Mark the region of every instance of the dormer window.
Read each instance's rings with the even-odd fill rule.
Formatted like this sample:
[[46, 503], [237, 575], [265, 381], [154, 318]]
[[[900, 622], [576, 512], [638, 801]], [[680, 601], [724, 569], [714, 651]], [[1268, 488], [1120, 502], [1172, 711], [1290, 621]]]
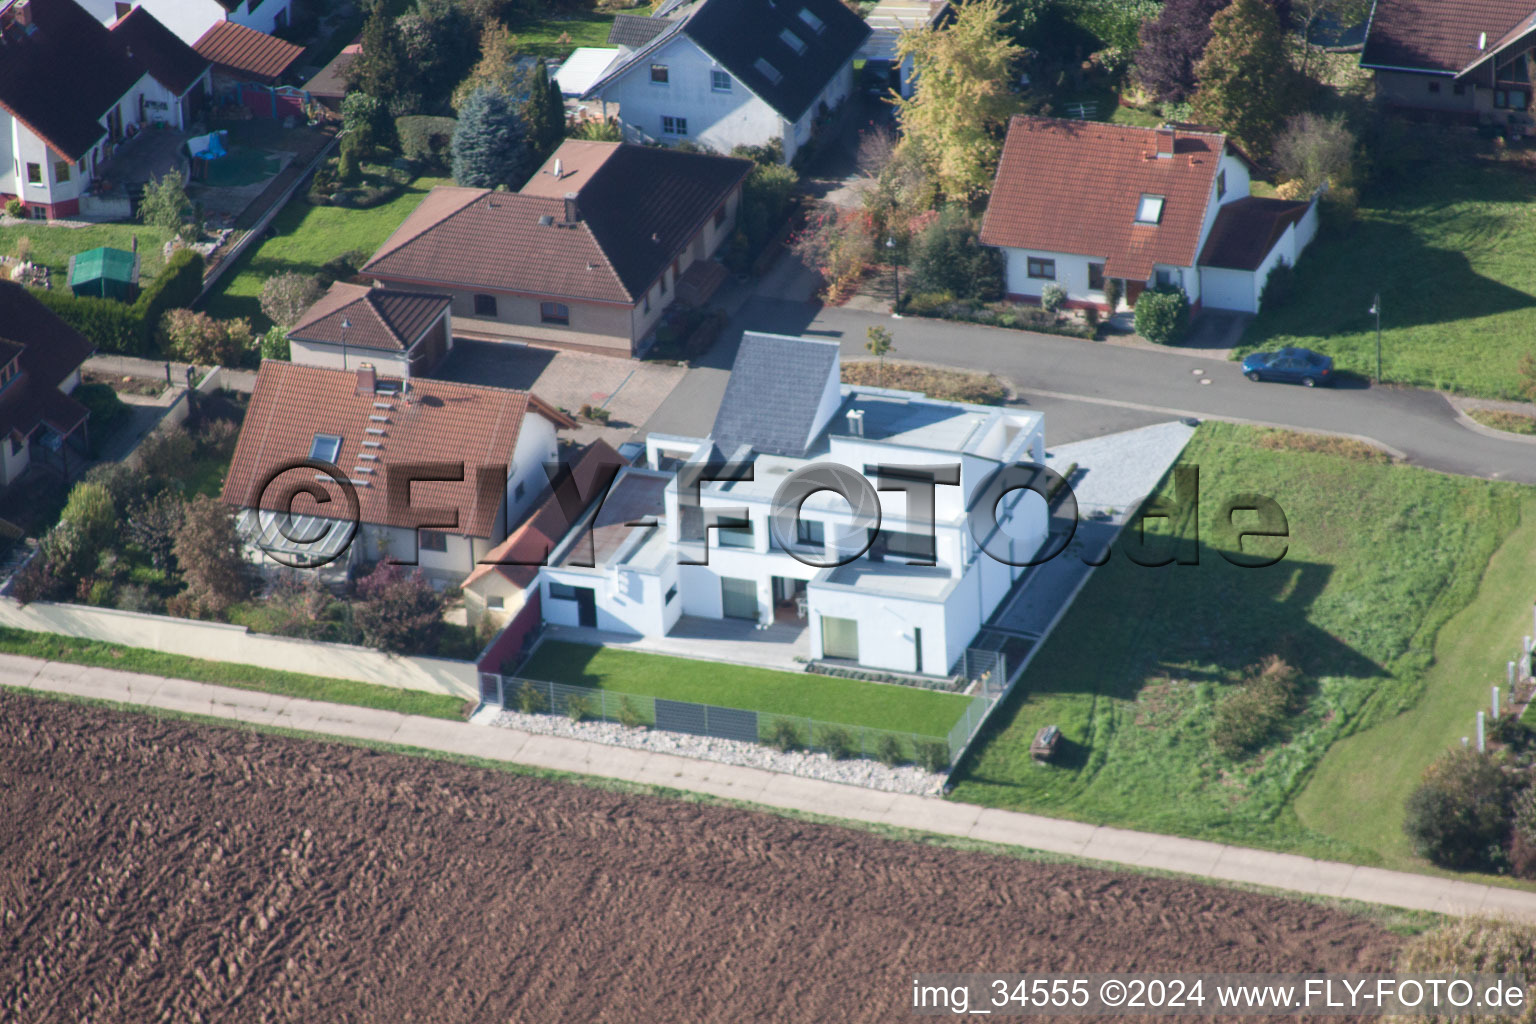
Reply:
[[335, 463], [339, 455], [342, 437], [336, 435], [316, 434], [313, 438], [311, 448], [309, 452], [309, 458], [331, 463]]
[[784, 28], [779, 34], [779, 38], [783, 42], [798, 55], [802, 55], [806, 52], [807, 44], [788, 28]]
[[819, 34], [824, 30], [825, 26], [824, 22], [818, 16], [811, 12], [806, 8], [802, 7], [798, 13], [798, 18], [814, 32]]
[[782, 79], [781, 73], [772, 65], [762, 58], [757, 58], [754, 62], [754, 68], [773, 84], [778, 85]]
[[1165, 196], [1142, 194], [1138, 208], [1136, 222], [1144, 224], [1158, 224], [1162, 218]]

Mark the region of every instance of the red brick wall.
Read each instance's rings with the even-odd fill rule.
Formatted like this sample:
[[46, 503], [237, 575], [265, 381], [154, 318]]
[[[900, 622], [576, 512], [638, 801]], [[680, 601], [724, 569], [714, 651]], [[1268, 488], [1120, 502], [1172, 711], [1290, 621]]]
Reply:
[[477, 667], [480, 672], [500, 673], [503, 661], [515, 658], [521, 651], [524, 638], [539, 626], [541, 619], [540, 597], [538, 589], [529, 591], [523, 606], [486, 650]]

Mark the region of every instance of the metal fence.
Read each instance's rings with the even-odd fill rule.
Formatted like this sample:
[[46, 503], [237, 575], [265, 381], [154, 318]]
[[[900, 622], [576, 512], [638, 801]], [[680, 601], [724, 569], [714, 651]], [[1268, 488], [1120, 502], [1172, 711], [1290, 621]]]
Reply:
[[790, 715], [691, 702], [487, 673], [480, 673], [481, 701], [510, 709], [648, 726], [666, 731], [828, 753], [837, 756], [874, 758], [893, 763], [914, 762], [935, 771], [954, 763], [977, 730], [994, 700], [984, 696], [971, 697], [964, 713], [944, 738]]

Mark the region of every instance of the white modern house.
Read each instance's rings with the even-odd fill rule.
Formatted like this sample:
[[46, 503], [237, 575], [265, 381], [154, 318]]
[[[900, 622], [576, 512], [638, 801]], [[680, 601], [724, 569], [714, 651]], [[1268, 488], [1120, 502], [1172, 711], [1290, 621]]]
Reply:
[[117, 147], [141, 131], [159, 126], [184, 129], [199, 112], [210, 91], [210, 64], [145, 11], [134, 11], [108, 29], [73, 0], [0, 0], [0, 200], [19, 198], [33, 219], [82, 216], [82, 204]]
[[787, 163], [854, 91], [853, 61], [871, 29], [837, 0], [699, 0], [682, 6], [664, 4], [658, 14], [647, 17], [618, 15], [608, 41], [620, 53], [581, 97], [599, 101], [604, 119], [616, 113], [629, 141], [675, 143], [689, 141], [726, 154], [739, 145], [781, 145]]
[[[607, 496], [566, 535], [539, 574], [545, 622], [659, 638], [675, 630], [684, 619], [726, 620], [808, 636], [811, 660], [942, 678], [953, 671], [977, 631], [1024, 571], [1023, 565], [1046, 541], [1048, 516], [1043, 498], [1015, 490], [998, 501], [987, 485], [1001, 466], [1044, 459], [1043, 417], [1036, 412], [933, 400], [912, 392], [842, 385], [836, 342], [749, 333], [743, 339], [716, 423], [708, 438], [649, 437], [646, 466], [622, 469]], [[798, 517], [771, 526], [776, 495], [792, 474], [809, 469], [857, 474], [871, 485], [851, 501], [832, 489], [804, 494]], [[689, 482], [705, 463], [734, 463], [752, 479], [698, 480], [696, 500]], [[922, 510], [924, 489], [933, 495], [933, 527], [926, 530]]]
[[900, 59], [897, 53], [897, 43], [904, 33], [926, 29], [939, 30], [953, 20], [954, 12], [948, 0], [880, 0], [865, 18], [872, 31], [860, 49], [858, 57], [866, 62], [866, 71], [885, 72], [890, 89], [909, 99], [915, 86], [914, 64], [911, 58]]
[[1105, 283], [1118, 279], [1122, 303], [1130, 307], [1147, 287], [1181, 287], [1195, 310], [1205, 307], [1256, 314], [1269, 272], [1281, 261], [1293, 265], [1317, 231], [1317, 196], [1306, 202], [1250, 196], [1251, 160], [1223, 134], [1172, 127], [1150, 128], [1020, 115], [1012, 119], [980, 235], [981, 243], [1002, 249], [1006, 260], [1005, 291], [1013, 301], [1037, 302], [1052, 282], [1065, 290], [1068, 307], [1110, 310]]
[[144, 8], [190, 46], [218, 23], [227, 21], [268, 34], [287, 25], [291, 17], [292, 0], [81, 0], [83, 6], [102, 23], [110, 24], [137, 8]]

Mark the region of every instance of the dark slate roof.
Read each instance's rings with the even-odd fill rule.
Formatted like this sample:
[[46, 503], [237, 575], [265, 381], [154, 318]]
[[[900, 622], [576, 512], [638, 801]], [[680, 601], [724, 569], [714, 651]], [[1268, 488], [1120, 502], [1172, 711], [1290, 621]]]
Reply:
[[1481, 36], [1490, 47], [1531, 16], [1536, 7], [1532, 0], [1375, 0], [1361, 59], [1362, 67], [1458, 73], [1486, 52], [1477, 46]]
[[1212, 226], [1199, 259], [1199, 266], [1251, 271], [1259, 269], [1287, 227], [1301, 220], [1311, 206], [1308, 201], [1250, 197], [1235, 200], [1222, 206]]
[[209, 67], [209, 62], [197, 54], [195, 50], [159, 22], [143, 7], [136, 7], [111, 27], [111, 35], [125, 43], [130, 54], [163, 86], [178, 96], [184, 95]]
[[644, 46], [670, 25], [665, 19], [621, 14], [616, 16], [610, 30], [608, 41], [609, 46], [619, 46], [637, 49]]
[[102, 123], [107, 111], [145, 74], [144, 68], [128, 55], [124, 42], [72, 0], [30, 0], [31, 27], [27, 28], [12, 24], [0, 37], [0, 106], [45, 142], [52, 150], [72, 160], [80, 160], [106, 132]]
[[59, 390], [59, 385], [70, 377], [93, 351], [93, 345], [18, 284], [0, 280], [0, 353], [19, 354], [18, 375], [0, 390], [0, 439], [15, 435], [28, 438], [44, 424], [60, 434], [67, 434], [87, 419], [86, 407]]
[[803, 457], [815, 440], [816, 417], [828, 379], [839, 366], [838, 342], [748, 332], [743, 336], [710, 437], [716, 448], [728, 458], [743, 443], [762, 453]]
[[[603, 86], [633, 69], [673, 35], [671, 24], [678, 24], [682, 33], [788, 121], [798, 121], [837, 73], [851, 61], [871, 31], [867, 23], [836, 0], [701, 0], [696, 4], [680, 11], [675, 18], [648, 18], [665, 26], [589, 89], [586, 96], [597, 94]], [[783, 37], [787, 31], [803, 45], [803, 53]], [[760, 62], [766, 62], [776, 74], [765, 73]]]

